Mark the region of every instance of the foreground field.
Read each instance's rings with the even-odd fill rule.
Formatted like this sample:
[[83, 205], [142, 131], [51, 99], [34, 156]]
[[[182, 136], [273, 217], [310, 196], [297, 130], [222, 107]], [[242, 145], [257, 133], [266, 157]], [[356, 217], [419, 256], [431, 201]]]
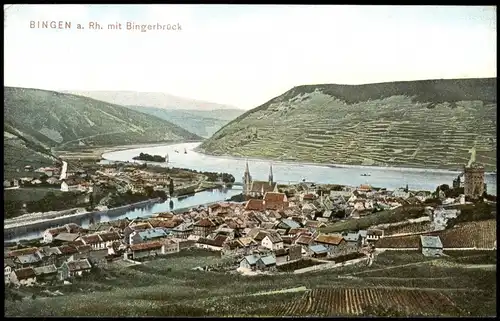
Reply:
[[[56, 288], [65, 295], [57, 297], [41, 297], [39, 291], [33, 300], [30, 293], [37, 289], [21, 290], [27, 298], [21, 303], [6, 299], [4, 312], [9, 316], [328, 316], [380, 315], [405, 316], [415, 315], [488, 316], [496, 315], [496, 270], [468, 269], [445, 259], [425, 259], [419, 252], [407, 252], [397, 255], [393, 252], [379, 254], [376, 259], [377, 266], [360, 265], [313, 273], [297, 274], [244, 276], [191, 270], [195, 267], [217, 264], [231, 259], [207, 252], [188, 251], [165, 258], [130, 267], [117, 267], [113, 270], [98, 273], [87, 279]], [[453, 258], [471, 255], [473, 251], [462, 254], [455, 252]], [[390, 302], [385, 311], [377, 305]]]

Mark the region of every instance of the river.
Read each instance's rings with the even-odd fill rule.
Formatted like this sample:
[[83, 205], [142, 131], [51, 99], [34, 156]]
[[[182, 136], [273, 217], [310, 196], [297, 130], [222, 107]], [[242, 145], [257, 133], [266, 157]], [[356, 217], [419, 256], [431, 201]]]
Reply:
[[[84, 227], [88, 227], [92, 215], [95, 222], [104, 222], [126, 218], [132, 219], [140, 217], [146, 217], [150, 216], [154, 213], [191, 208], [203, 204], [222, 201], [235, 195], [242, 193], [242, 186], [234, 186], [231, 188], [222, 188], [203, 191], [192, 195], [184, 196], [172, 199], [172, 207], [169, 200], [161, 203], [149, 204], [143, 207], [130, 210], [124, 210], [123, 212], [112, 215], [102, 214], [91, 214], [76, 218], [71, 221]], [[13, 237], [4, 236], [4, 241], [14, 242], [14, 241], [34, 239], [42, 237], [44, 231], [47, 227], [37, 226], [30, 227], [30, 231], [26, 232], [18, 233]], [[62, 224], [52, 224], [50, 227], [55, 227]]]
[[[408, 185], [410, 190], [435, 190], [438, 185], [445, 184], [451, 185], [458, 173], [444, 170], [378, 167], [338, 165], [331, 167], [331, 166], [272, 161], [274, 180], [282, 184], [295, 183], [303, 180], [323, 184], [328, 183], [355, 186], [362, 184], [368, 184], [378, 187], [384, 187], [391, 190]], [[135, 162], [132, 158], [142, 153], [164, 156], [168, 153], [170, 162], [166, 164], [157, 163], [160, 166], [172, 166], [180, 168], [187, 168], [200, 171], [221, 172], [229, 173], [235, 176], [237, 182], [241, 182], [245, 167], [245, 159], [211, 156], [198, 153], [193, 150], [200, 143], [185, 143], [181, 144], [137, 148], [106, 153], [101, 156], [105, 159], [101, 163], [109, 163], [110, 161]], [[197, 205], [225, 200], [230, 197], [241, 193], [241, 187], [235, 186], [231, 189], [217, 189], [209, 191], [204, 191], [191, 196], [172, 199], [175, 205], [171, 209], [168, 202], [151, 205], [138, 209], [125, 211], [119, 215], [108, 216], [104, 214], [94, 216], [95, 221], [103, 222], [127, 217], [131, 219], [138, 217], [145, 217], [157, 212], [193, 207]], [[267, 180], [269, 172], [270, 162], [266, 160], [248, 159], [249, 169], [254, 180]], [[496, 195], [496, 175], [488, 173], [485, 178], [488, 186], [488, 193]], [[30, 239], [40, 237], [43, 231], [41, 228], [31, 232], [19, 235], [9, 240]], [[90, 216], [86, 216], [74, 222], [84, 226], [88, 226]], [[360, 176], [367, 173], [371, 176]], [[187, 154], [183, 153], [186, 148]]]
[[[376, 187], [383, 187], [391, 190], [408, 185], [410, 190], [435, 190], [438, 185], [447, 184], [451, 186], [452, 182], [457, 176], [458, 172], [430, 169], [400, 168], [339, 165], [332, 166], [272, 161], [274, 180], [280, 183], [295, 183], [303, 180], [323, 184], [335, 184], [355, 186], [362, 184], [369, 184]], [[111, 161], [135, 161], [131, 159], [141, 153], [164, 156], [169, 155], [169, 166], [192, 169], [200, 171], [223, 172], [229, 173], [235, 176], [237, 182], [241, 182], [245, 167], [245, 159], [213, 156], [198, 153], [192, 150], [201, 143], [185, 143], [180, 144], [140, 148], [111, 152], [103, 154], [104, 162]], [[267, 180], [269, 171], [270, 161], [254, 159], [248, 159], [249, 169], [254, 180]], [[486, 173], [487, 192], [496, 196], [496, 174]], [[360, 176], [367, 173], [371, 176]], [[188, 154], [183, 154], [185, 148]], [[168, 165], [157, 163], [161, 166]]]

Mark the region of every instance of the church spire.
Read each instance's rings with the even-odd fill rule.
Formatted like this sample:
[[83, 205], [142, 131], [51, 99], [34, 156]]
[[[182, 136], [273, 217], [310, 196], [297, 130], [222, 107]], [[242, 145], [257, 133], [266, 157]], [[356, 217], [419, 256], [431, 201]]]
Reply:
[[269, 179], [269, 183], [272, 184], [273, 182], [273, 176], [272, 163], [270, 164]]
[[249, 175], [249, 169], [248, 160], [246, 160], [245, 173], [246, 175], [248, 173]]

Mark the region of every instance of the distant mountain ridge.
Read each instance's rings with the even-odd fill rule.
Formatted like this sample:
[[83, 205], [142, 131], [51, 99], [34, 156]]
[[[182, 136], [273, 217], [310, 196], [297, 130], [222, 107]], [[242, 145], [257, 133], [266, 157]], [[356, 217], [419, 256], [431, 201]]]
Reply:
[[202, 137], [208, 138], [230, 121], [242, 114], [245, 110], [237, 109], [198, 110], [172, 110], [154, 107], [134, 106], [125, 106], [128, 108], [164, 119], [173, 123], [185, 129]]
[[118, 91], [86, 91], [72, 90], [70, 91], [60, 91], [63, 92], [88, 97], [107, 102], [119, 105], [128, 106], [143, 106], [168, 109], [173, 110], [200, 110], [207, 111], [221, 109], [239, 109], [236, 107], [228, 105], [176, 96], [167, 93], [155, 92]]
[[470, 148], [476, 146], [478, 160], [491, 170], [496, 169], [496, 78], [475, 79], [448, 79], [396, 82], [359, 85], [346, 85], [326, 84], [297, 86], [260, 106], [244, 113], [223, 127], [210, 138], [202, 143], [198, 150], [209, 154], [267, 158], [283, 160], [362, 165], [418, 167], [450, 169], [459, 169], [468, 162]]
[[[45, 90], [10, 87], [4, 87], [4, 143], [18, 146], [26, 155], [36, 153], [51, 155], [50, 149], [68, 146], [97, 146], [134, 144], [160, 142], [187, 141], [201, 140], [201, 137], [163, 119], [132, 110], [128, 108], [85, 97]], [[10, 159], [4, 159], [4, 166], [18, 160]], [[15, 158], [19, 155], [10, 155]]]

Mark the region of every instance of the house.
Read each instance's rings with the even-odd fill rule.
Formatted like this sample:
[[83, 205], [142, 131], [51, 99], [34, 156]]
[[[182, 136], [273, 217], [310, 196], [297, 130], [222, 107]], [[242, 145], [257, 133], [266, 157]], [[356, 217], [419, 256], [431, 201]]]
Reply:
[[10, 275], [11, 273], [14, 269], [15, 268], [15, 264], [12, 259], [7, 258], [5, 259], [4, 260], [4, 279], [5, 283], [9, 283], [10, 281]]
[[265, 210], [264, 204], [263, 200], [259, 199], [252, 199], [248, 200], [244, 208], [245, 211], [257, 211], [261, 212]]
[[317, 199], [317, 195], [310, 193], [306, 193], [301, 196], [301, 201], [307, 203], [311, 202]]
[[288, 248], [288, 257], [289, 261], [293, 261], [298, 260], [302, 258], [302, 247], [298, 245], [293, 245]]
[[362, 246], [365, 246], [367, 243], [367, 230], [359, 230], [358, 233], [359, 234], [361, 238], [361, 242]]
[[362, 243], [361, 235], [358, 233], [347, 233], [343, 235], [344, 240], [346, 241], [347, 249], [350, 251], [357, 251], [361, 247]]
[[46, 183], [51, 185], [55, 185], [60, 183], [60, 180], [55, 177], [51, 177], [47, 179], [46, 182]]
[[276, 265], [279, 265], [285, 263], [289, 260], [288, 251], [288, 249], [286, 249], [282, 248], [284, 249], [279, 249], [274, 251], [275, 261], [276, 259]]
[[14, 284], [18, 286], [31, 286], [35, 284], [36, 282], [36, 274], [33, 268], [30, 267], [26, 268], [17, 269], [11, 272], [10, 277], [10, 283]]
[[266, 192], [264, 195], [263, 202], [264, 200], [264, 206], [266, 210], [285, 210], [288, 206], [288, 202], [286, 194], [282, 193], [274, 192]]
[[53, 238], [53, 241], [66, 242], [72, 242], [76, 240], [80, 235], [77, 233], [70, 233], [62, 232], [58, 234]]
[[58, 234], [65, 232], [67, 232], [67, 228], [64, 226], [54, 228], [46, 229], [43, 234], [43, 243], [51, 243]]
[[357, 191], [362, 192], [369, 192], [373, 189], [372, 188], [370, 185], [366, 184], [361, 184], [357, 189]]
[[193, 223], [191, 222], [185, 222], [172, 229], [172, 231], [175, 236], [175, 237], [180, 238], [187, 239], [189, 235], [193, 232]]
[[384, 231], [379, 229], [368, 229], [366, 235], [366, 240], [369, 242], [373, 242], [378, 240], [384, 236]]
[[422, 252], [423, 256], [439, 256], [443, 255], [443, 245], [439, 237], [440, 236], [427, 236], [421, 235], [420, 238], [419, 247]]
[[135, 231], [147, 230], [148, 229], [153, 228], [153, 226], [148, 222], [141, 222], [139, 223], [132, 221], [123, 230], [123, 232], [124, 242], [128, 243], [130, 240], [130, 234]]
[[36, 253], [20, 255], [14, 258], [13, 262], [17, 265], [15, 266], [24, 267], [22, 268], [28, 267], [32, 267], [40, 265], [42, 261], [42, 257], [40, 252], [36, 252]]
[[62, 265], [59, 269], [59, 278], [62, 280], [66, 280], [73, 277], [82, 276], [82, 275], [90, 272], [92, 267], [88, 259], [82, 259], [76, 261], [64, 262]]
[[266, 235], [262, 240], [261, 245], [266, 248], [273, 250], [283, 249], [284, 247], [283, 241], [281, 237], [278, 233], [274, 232], [271, 232]]
[[244, 257], [240, 262], [240, 268], [242, 268], [254, 270], [256, 269], [256, 264], [259, 259], [260, 259], [260, 255], [255, 254], [251, 254]]
[[202, 237], [198, 239], [195, 246], [197, 247], [215, 251], [222, 251], [224, 245], [226, 241], [230, 239], [226, 236], [222, 235], [218, 235], [213, 239], [211, 239]]
[[289, 219], [282, 219], [277, 226], [279, 228], [281, 228], [286, 230], [297, 229], [301, 228], [300, 224], [293, 220]]
[[136, 244], [131, 245], [129, 249], [129, 254], [132, 254], [132, 259], [134, 260], [157, 256], [163, 254], [163, 243], [159, 241], [154, 241], [152, 242], [148, 242]]
[[268, 254], [270, 255], [262, 256], [257, 260], [256, 265], [256, 269], [262, 271], [276, 270], [276, 259], [273, 254]]
[[210, 220], [206, 218], [203, 218], [195, 223], [193, 226], [193, 233], [201, 237], [205, 237], [207, 236], [217, 228], [216, 224]]
[[328, 255], [331, 256], [336, 256], [345, 253], [347, 245], [346, 242], [342, 236], [343, 235], [335, 235], [319, 234], [314, 240], [315, 245], [324, 245], [328, 250]]
[[55, 237], [61, 233], [77, 233], [81, 231], [81, 227], [77, 224], [73, 223], [69, 223], [59, 227], [46, 229], [43, 233], [43, 238], [42, 242], [47, 244], [52, 242], [53, 241]]
[[89, 235], [85, 235], [80, 237], [79, 240], [83, 241], [84, 245], [89, 245], [91, 246], [93, 250], [98, 250], [105, 249], [106, 247], [106, 242], [102, 240], [99, 234], [91, 234]]
[[57, 279], [58, 270], [54, 264], [49, 264], [51, 265], [47, 265], [34, 268], [33, 269], [36, 275], [36, 278], [38, 282], [43, 282], [52, 281]]
[[328, 252], [328, 248], [321, 244], [317, 245], [312, 245], [308, 247], [309, 252], [311, 255], [311, 256], [316, 258], [327, 257]]
[[81, 186], [76, 181], [72, 180], [61, 179], [61, 185], [60, 190], [63, 192], [77, 191], [81, 189]]
[[166, 230], [162, 228], [151, 228], [153, 229], [141, 230], [134, 231], [130, 234], [129, 239], [129, 244], [136, 244], [163, 239], [163, 238], [167, 238], [167, 237], [172, 234]]

